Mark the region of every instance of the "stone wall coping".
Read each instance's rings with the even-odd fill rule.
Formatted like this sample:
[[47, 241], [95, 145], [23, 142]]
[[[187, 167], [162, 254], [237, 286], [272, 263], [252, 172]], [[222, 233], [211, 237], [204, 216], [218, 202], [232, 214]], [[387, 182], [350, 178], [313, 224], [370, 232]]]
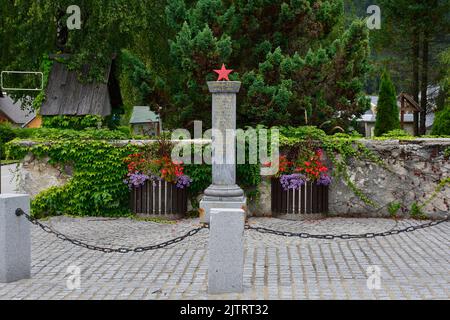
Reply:
[[411, 140], [400, 140], [396, 139], [388, 140], [378, 140], [364, 139], [356, 140], [366, 145], [379, 146], [393, 146], [416, 145], [423, 145], [421, 146], [437, 145], [450, 146], [450, 138], [418, 138]]
[[[116, 146], [124, 146], [128, 144], [137, 145], [143, 145], [153, 143], [155, 143], [159, 140], [133, 140], [109, 140], [106, 141]], [[171, 142], [178, 143], [186, 143], [203, 144], [207, 144], [211, 143], [211, 139], [184, 139], [186, 140], [179, 139], [175, 139]], [[44, 144], [51, 145], [53, 141], [42, 141], [25, 140], [21, 140], [14, 143], [24, 146], [29, 146], [29, 147], [40, 144]], [[101, 141], [100, 139], [96, 141]], [[106, 140], [101, 140], [104, 141]]]
[[[413, 140], [377, 140], [363, 139], [355, 140], [367, 145], [380, 146], [386, 146], [393, 145], [391, 146], [406, 145], [450, 145], [450, 138], [417, 138]], [[159, 140], [154, 140], [150, 139], [146, 140], [109, 140], [110, 143], [117, 146], [123, 146], [128, 144], [137, 145], [143, 145], [157, 142]], [[173, 142], [178, 143], [210, 144], [212, 139], [174, 139]], [[51, 144], [51, 141], [45, 141], [21, 140], [15, 143], [25, 146], [31, 146], [44, 143], [45, 144]]]

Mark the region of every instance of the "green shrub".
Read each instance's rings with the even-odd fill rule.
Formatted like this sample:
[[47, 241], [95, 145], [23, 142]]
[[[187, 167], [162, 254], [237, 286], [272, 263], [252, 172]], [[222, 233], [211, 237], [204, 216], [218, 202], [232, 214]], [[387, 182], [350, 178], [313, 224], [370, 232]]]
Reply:
[[103, 117], [96, 115], [74, 116], [58, 115], [60, 116], [43, 116], [43, 120], [42, 127], [46, 128], [69, 129], [80, 130], [88, 128], [98, 128], [102, 126], [103, 122]]
[[310, 139], [320, 141], [327, 139], [327, 134], [322, 130], [314, 126], [303, 126], [299, 127], [279, 127], [280, 133], [280, 146], [289, 146], [305, 140]]
[[5, 158], [4, 145], [8, 142], [12, 140], [16, 137], [14, 130], [10, 124], [6, 122], [2, 123], [0, 123], [0, 158], [3, 159]]
[[189, 187], [188, 191], [191, 197], [195, 197], [206, 189], [211, 183], [212, 168], [211, 165], [202, 165], [190, 164], [185, 166], [184, 173], [189, 176], [192, 180], [191, 186]]
[[73, 165], [73, 175], [66, 184], [60, 187], [53, 187], [44, 191], [36, 196], [31, 205], [33, 214], [38, 216], [63, 214], [98, 216], [113, 216], [129, 214], [129, 191], [127, 186], [123, 183], [123, 179], [127, 172], [127, 168], [123, 160], [128, 154], [138, 152], [138, 147], [130, 145], [122, 147], [116, 147], [107, 142], [94, 140], [85, 141], [75, 140], [62, 140], [49, 144], [38, 144], [31, 147], [25, 147], [11, 142], [8, 147], [23, 155], [30, 151], [39, 158], [48, 155], [52, 164]]
[[375, 136], [379, 136], [392, 130], [400, 128], [399, 113], [396, 95], [395, 88], [391, 80], [388, 72], [384, 71], [382, 75], [381, 80], [377, 109], [375, 127]]
[[89, 128], [82, 130], [67, 129], [45, 128], [26, 128], [22, 129], [15, 129], [14, 132], [17, 137], [22, 139], [41, 140], [51, 141], [56, 140], [64, 139], [73, 140], [105, 140], [128, 139], [130, 138], [130, 135], [118, 130], [100, 129]]
[[409, 137], [413, 137], [413, 136], [404, 130], [400, 129], [395, 129], [393, 130], [389, 130], [391, 131], [382, 134], [382, 137], [391, 138], [398, 138]]
[[132, 135], [132, 131], [130, 126], [118, 126], [116, 130], [123, 132], [125, 135], [131, 137]]
[[450, 105], [447, 105], [444, 109], [440, 111], [435, 115], [435, 119], [433, 125], [432, 134], [435, 135], [450, 135]]

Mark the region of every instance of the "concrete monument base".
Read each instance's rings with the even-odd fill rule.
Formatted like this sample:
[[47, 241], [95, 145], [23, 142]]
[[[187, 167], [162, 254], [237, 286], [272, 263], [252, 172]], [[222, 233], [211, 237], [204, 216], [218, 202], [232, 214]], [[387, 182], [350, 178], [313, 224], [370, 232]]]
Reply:
[[208, 286], [208, 293], [212, 294], [229, 293], [238, 293], [243, 291], [244, 250], [244, 235], [245, 213], [243, 209], [236, 209], [215, 208], [211, 209], [210, 228], [209, 251]]
[[221, 197], [214, 198], [205, 196], [200, 202], [200, 207], [204, 213], [200, 217], [200, 222], [209, 224], [211, 217], [211, 210], [219, 208], [230, 209], [240, 209], [244, 211], [244, 219], [246, 214], [246, 196], [236, 197], [231, 197], [219, 198]]

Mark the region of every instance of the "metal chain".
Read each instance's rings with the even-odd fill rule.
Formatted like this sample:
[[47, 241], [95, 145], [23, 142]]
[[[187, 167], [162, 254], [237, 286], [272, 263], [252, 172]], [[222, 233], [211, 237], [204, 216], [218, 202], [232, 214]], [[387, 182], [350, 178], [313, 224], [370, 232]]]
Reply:
[[249, 230], [253, 230], [262, 233], [271, 234], [288, 237], [310, 238], [317, 239], [326, 239], [330, 240], [335, 239], [347, 239], [368, 238], [372, 238], [385, 236], [394, 235], [404, 232], [411, 232], [420, 229], [422, 229], [440, 224], [449, 221], [449, 216], [445, 217], [447, 218], [441, 220], [433, 221], [419, 225], [414, 226], [410, 226], [402, 229], [393, 229], [388, 231], [382, 232], [378, 232], [359, 234], [341, 234], [337, 235], [331, 234], [319, 234], [299, 233], [284, 231], [275, 230], [263, 227], [254, 227], [247, 224], [245, 225], [245, 229]]
[[[192, 229], [183, 235], [158, 244], [147, 246], [142, 246], [134, 248], [129, 248], [123, 247], [117, 248], [101, 247], [85, 243], [79, 240], [73, 239], [63, 234], [40, 222], [36, 219], [25, 213], [22, 209], [19, 208], [15, 211], [17, 216], [23, 215], [33, 224], [38, 226], [44, 231], [55, 236], [59, 239], [87, 249], [108, 253], [118, 253], [141, 252], [152, 250], [160, 249], [182, 241], [189, 237], [193, 236], [203, 229], [210, 228], [206, 225]], [[370, 238], [393, 235], [405, 232], [409, 232], [433, 226], [449, 221], [450, 216], [448, 216], [444, 219], [430, 222], [415, 226], [411, 226], [401, 229], [392, 229], [388, 231], [375, 233], [377, 232], [358, 234], [341, 234], [337, 235], [331, 234], [320, 234], [298, 233], [287, 231], [283, 231], [275, 230], [263, 227], [254, 227], [248, 224], [245, 225], [245, 229], [262, 233], [278, 235], [278, 236], [306, 238], [321, 239], [326, 239], [330, 240], [337, 239], [347, 239]]]
[[180, 242], [189, 237], [193, 236], [203, 229], [208, 227], [204, 226], [192, 229], [183, 235], [158, 244], [147, 246], [142, 246], [134, 248], [129, 248], [123, 247], [117, 248], [101, 247], [85, 243], [79, 240], [73, 239], [59, 232], [54, 230], [50, 227], [40, 222], [23, 211], [23, 210], [19, 208], [15, 211], [17, 216], [24, 215], [28, 221], [35, 225], [40, 227], [44, 231], [50, 234], [55, 235], [58, 239], [69, 242], [73, 244], [87, 249], [92, 250], [98, 251], [106, 253], [118, 253], [141, 252], [159, 249], [164, 248], [173, 244]]

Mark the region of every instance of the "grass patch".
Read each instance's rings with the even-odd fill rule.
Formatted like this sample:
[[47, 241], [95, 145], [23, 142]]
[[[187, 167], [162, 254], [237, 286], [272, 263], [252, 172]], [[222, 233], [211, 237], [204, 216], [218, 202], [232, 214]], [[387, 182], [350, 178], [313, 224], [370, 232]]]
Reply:
[[5, 165], [16, 164], [20, 162], [19, 160], [1, 160], [1, 165]]
[[176, 224], [177, 222], [178, 221], [157, 217], [143, 217], [132, 215], [130, 217], [131, 219], [139, 221], [152, 222], [164, 224]]
[[393, 202], [388, 205], [388, 211], [390, 215], [392, 218], [396, 218], [398, 212], [401, 207], [401, 204], [397, 202]]
[[423, 220], [427, 219], [427, 216], [426, 216], [417, 202], [413, 202], [411, 206], [410, 213], [411, 217], [415, 219]]

